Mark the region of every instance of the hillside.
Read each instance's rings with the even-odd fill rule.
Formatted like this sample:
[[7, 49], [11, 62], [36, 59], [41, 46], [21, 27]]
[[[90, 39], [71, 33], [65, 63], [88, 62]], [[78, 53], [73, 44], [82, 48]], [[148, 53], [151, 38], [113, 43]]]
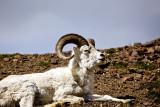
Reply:
[[[132, 46], [127, 46], [116, 48], [106, 49], [102, 50], [106, 55], [106, 64], [100, 67], [102, 69], [97, 69], [95, 73], [95, 93], [102, 94], [108, 94], [117, 97], [133, 97], [137, 99], [133, 103], [134, 107], [160, 107], [160, 38], [143, 44], [139, 43], [136, 43]], [[66, 64], [69, 62], [58, 58], [56, 54], [40, 54], [42, 55], [36, 54], [22, 54], [17, 53], [13, 54], [0, 54], [0, 80], [9, 75], [16, 74], [23, 74], [37, 72], [43, 72], [51, 68], [68, 65]], [[106, 107], [114, 107], [118, 105], [118, 103], [112, 102], [89, 102], [84, 104], [85, 107], [97, 107], [101, 106]]]

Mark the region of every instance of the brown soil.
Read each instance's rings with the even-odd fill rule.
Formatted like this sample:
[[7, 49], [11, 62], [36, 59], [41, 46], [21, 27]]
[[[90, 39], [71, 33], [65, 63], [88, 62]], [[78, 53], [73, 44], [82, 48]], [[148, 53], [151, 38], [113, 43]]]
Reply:
[[[102, 50], [106, 53], [106, 64], [100, 67], [101, 69], [97, 68], [95, 75], [95, 93], [100, 94], [107, 94], [115, 97], [128, 98], [135, 98], [135, 102], [132, 102], [132, 106], [137, 107], [160, 107], [160, 39], [158, 39], [144, 44], [136, 43], [132, 46], [128, 46], [117, 48], [106, 49]], [[41, 55], [37, 54], [31, 54], [25, 55], [17, 53], [15, 54], [0, 54], [0, 80], [9, 75], [32, 73], [39, 72], [43, 72], [49, 69], [61, 66], [66, 66], [68, 61], [60, 59], [54, 54], [45, 54]], [[88, 107], [118, 107], [119, 103], [109, 101], [107, 102], [87, 102], [82, 105]], [[80, 107], [78, 104], [74, 106]]]

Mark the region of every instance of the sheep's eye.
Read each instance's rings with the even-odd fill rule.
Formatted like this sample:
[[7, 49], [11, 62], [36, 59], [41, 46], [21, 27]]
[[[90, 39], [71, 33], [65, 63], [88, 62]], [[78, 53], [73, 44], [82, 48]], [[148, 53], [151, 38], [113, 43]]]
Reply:
[[89, 50], [84, 50], [85, 53], [89, 53]]

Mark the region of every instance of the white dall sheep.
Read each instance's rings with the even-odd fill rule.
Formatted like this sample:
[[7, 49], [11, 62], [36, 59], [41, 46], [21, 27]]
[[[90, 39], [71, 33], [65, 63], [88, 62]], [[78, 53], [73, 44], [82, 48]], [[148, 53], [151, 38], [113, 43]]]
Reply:
[[[43, 105], [54, 102], [66, 102], [77, 103], [85, 101], [105, 101], [109, 100], [121, 102], [125, 103], [131, 101], [131, 99], [122, 99], [114, 98], [108, 95], [101, 95], [93, 94], [92, 89], [93, 91], [93, 74], [94, 68], [98, 65], [102, 63], [105, 57], [103, 53], [95, 49], [93, 40], [88, 41], [81, 36], [76, 34], [69, 34], [60, 38], [56, 46], [56, 51], [59, 57], [65, 59], [70, 59], [69, 62], [68, 66], [64, 67], [62, 67], [54, 68], [43, 73], [36, 73], [21, 75], [12, 75], [7, 77], [0, 81], [0, 106], [3, 107], [13, 107], [13, 104], [19, 104], [20, 107], [32, 107], [36, 105]], [[73, 43], [77, 45], [77, 48], [73, 48], [72, 55], [68, 56], [67, 56], [63, 53], [62, 52], [63, 47], [69, 43]]]

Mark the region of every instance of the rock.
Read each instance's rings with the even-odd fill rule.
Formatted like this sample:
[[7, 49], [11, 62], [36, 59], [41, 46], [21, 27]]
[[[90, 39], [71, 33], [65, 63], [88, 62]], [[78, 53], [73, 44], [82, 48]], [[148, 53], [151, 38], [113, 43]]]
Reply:
[[13, 59], [13, 62], [18, 62], [18, 59]]
[[150, 62], [150, 61], [147, 56], [145, 56], [142, 61], [142, 62], [146, 63]]
[[11, 59], [8, 58], [3, 58], [4, 61], [7, 62]]
[[133, 50], [131, 54], [132, 58], [133, 57], [139, 56], [137, 51], [135, 50]]
[[129, 56], [128, 59], [129, 62], [137, 62], [137, 57]]
[[122, 82], [131, 81], [134, 79], [133, 76], [126, 76], [122, 78]]
[[147, 48], [147, 53], [154, 53], [154, 50], [152, 46], [151, 48]]
[[134, 79], [136, 80], [140, 80], [142, 78], [142, 74], [135, 74]]
[[153, 104], [150, 102], [144, 102], [143, 105], [146, 106], [151, 106]]
[[141, 69], [137, 69], [139, 70], [136, 70], [136, 73], [140, 74], [144, 74], [145, 70]]
[[52, 58], [51, 60], [51, 64], [58, 64], [57, 60]]
[[138, 42], [136, 43], [134, 43], [133, 46], [141, 46], [143, 44]]
[[160, 52], [160, 46], [155, 46], [155, 52]]
[[142, 78], [142, 74], [133, 73], [133, 74], [128, 75], [122, 78], [122, 82], [128, 81], [139, 80]]
[[143, 80], [150, 80], [152, 76], [151, 72], [149, 71], [145, 71], [143, 75]]
[[157, 59], [157, 64], [160, 64], [160, 58]]

